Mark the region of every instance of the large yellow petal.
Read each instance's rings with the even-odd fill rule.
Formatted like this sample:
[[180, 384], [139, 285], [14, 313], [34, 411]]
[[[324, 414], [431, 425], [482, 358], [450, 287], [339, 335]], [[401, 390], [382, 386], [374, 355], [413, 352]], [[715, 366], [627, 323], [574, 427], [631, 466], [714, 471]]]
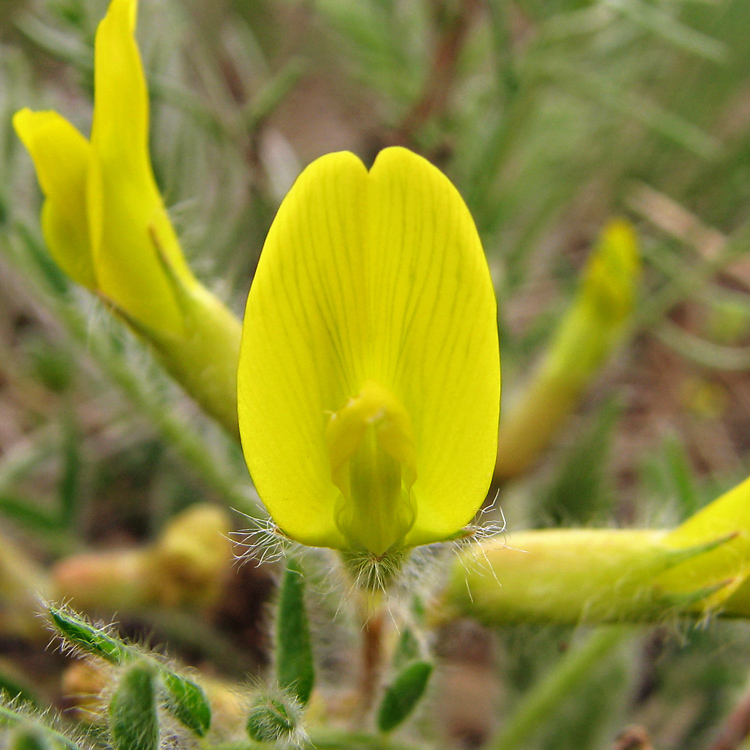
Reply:
[[177, 304], [157, 254], [156, 245], [187, 284], [195, 283], [186, 264], [154, 179], [148, 151], [148, 93], [140, 57], [133, 33], [137, 0], [112, 0], [107, 14], [97, 29], [95, 51], [95, 104], [91, 143], [92, 155], [88, 186], [88, 203], [94, 260], [101, 291], [144, 324], [167, 331], [180, 332], [182, 323]]
[[413, 421], [417, 477], [413, 489], [417, 506], [416, 521], [405, 543], [417, 545], [449, 537], [472, 519], [488, 490], [495, 460], [500, 398], [500, 368], [495, 298], [488, 267], [474, 223], [463, 201], [449, 180], [430, 164], [403, 148], [382, 151], [370, 172], [368, 266], [370, 314], [373, 329], [372, 370], [394, 389]]
[[42, 215], [42, 227], [49, 250], [64, 272], [78, 283], [90, 288], [97, 286], [89, 238], [85, 196], [90, 147], [83, 135], [70, 123], [54, 111], [33, 112], [24, 108], [14, 116], [13, 123], [17, 133], [33, 159], [41, 187], [46, 199]]
[[449, 181], [425, 160], [402, 148], [383, 150], [369, 174], [355, 156], [344, 152], [323, 157], [306, 169], [284, 201], [269, 233], [248, 300], [239, 369], [239, 416], [245, 456], [260, 494], [281, 530], [302, 543], [347, 549], [353, 546], [337, 526], [335, 508], [341, 493], [334, 483], [326, 438], [327, 424], [371, 381], [387, 390], [407, 412], [413, 431], [415, 480], [410, 487], [416, 516], [404, 540], [394, 531], [394, 542], [409, 546], [447, 539], [470, 521], [485, 496], [490, 481], [496, 449], [500, 383], [495, 299], [486, 262], [470, 213]]
[[[253, 480], [271, 515], [283, 531], [300, 542], [315, 546], [346, 547], [334, 520], [334, 506], [339, 492], [331, 477], [325, 434], [328, 415], [341, 408], [349, 393], [348, 383], [363, 376], [361, 362], [353, 373], [347, 352], [364, 338], [365, 312], [354, 303], [364, 298], [364, 281], [356, 259], [361, 253], [367, 172], [359, 160], [350, 153], [336, 153], [318, 160], [303, 172], [281, 206], [267, 238], [248, 299], [243, 328], [238, 377], [239, 422], [244, 451]], [[345, 311], [354, 309], [354, 315], [347, 317]]]

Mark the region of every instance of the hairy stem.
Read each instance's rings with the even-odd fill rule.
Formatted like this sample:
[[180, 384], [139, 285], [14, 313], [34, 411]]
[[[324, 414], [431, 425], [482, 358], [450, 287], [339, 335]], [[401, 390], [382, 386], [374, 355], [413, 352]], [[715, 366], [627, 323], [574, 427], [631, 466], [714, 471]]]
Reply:
[[384, 617], [382, 606], [374, 610], [365, 611], [363, 620], [362, 633], [362, 657], [359, 687], [359, 704], [355, 719], [358, 725], [370, 712], [374, 704], [382, 672], [383, 652]]

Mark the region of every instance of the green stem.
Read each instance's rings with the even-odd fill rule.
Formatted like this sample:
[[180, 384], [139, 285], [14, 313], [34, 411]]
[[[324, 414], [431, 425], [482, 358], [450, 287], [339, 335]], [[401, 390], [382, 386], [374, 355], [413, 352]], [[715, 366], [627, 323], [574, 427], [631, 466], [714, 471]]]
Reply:
[[607, 626], [594, 631], [583, 644], [572, 650], [562, 658], [522, 700], [514, 713], [496, 738], [487, 745], [488, 750], [514, 750], [525, 746], [538, 728], [544, 726], [551, 713], [555, 712], [598, 661], [620, 644], [632, 630], [621, 626]]

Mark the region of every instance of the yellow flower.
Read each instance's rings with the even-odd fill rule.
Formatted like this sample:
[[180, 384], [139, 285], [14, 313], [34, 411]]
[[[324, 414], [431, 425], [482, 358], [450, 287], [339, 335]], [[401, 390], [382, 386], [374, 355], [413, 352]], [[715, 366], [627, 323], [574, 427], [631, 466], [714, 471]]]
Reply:
[[188, 268], [154, 180], [148, 149], [148, 91], [134, 34], [137, 0], [113, 0], [97, 31], [95, 49], [95, 104], [91, 137], [89, 142], [66, 120], [54, 111], [33, 112], [25, 108], [14, 116], [15, 129], [32, 156], [46, 200], [42, 216], [43, 231], [50, 251], [61, 268], [75, 281], [102, 294], [140, 322], [158, 330], [180, 334], [183, 325], [179, 305], [156, 248], [157, 244], [183, 284], [189, 287], [198, 285]]
[[167, 368], [192, 396], [232, 433], [237, 434], [236, 401], [236, 374], [240, 330], [239, 321], [195, 279], [186, 263], [154, 178], [148, 150], [148, 92], [134, 32], [138, 0], [113, 0], [97, 31], [95, 47], [95, 107], [90, 141], [55, 111], [33, 112], [25, 108], [14, 116], [15, 129], [34, 160], [45, 201], [42, 213], [42, 228], [49, 250], [62, 269], [77, 282], [99, 293], [154, 347]]
[[323, 156], [305, 170], [283, 202], [267, 238], [248, 300], [240, 356], [238, 391], [240, 429], [245, 456], [260, 495], [282, 532], [301, 543], [380, 557], [405, 548], [453, 538], [469, 523], [487, 494], [495, 459], [500, 395], [500, 376], [495, 296], [482, 247], [468, 209], [448, 179], [421, 157], [399, 147], [382, 151], [369, 172], [351, 152]]

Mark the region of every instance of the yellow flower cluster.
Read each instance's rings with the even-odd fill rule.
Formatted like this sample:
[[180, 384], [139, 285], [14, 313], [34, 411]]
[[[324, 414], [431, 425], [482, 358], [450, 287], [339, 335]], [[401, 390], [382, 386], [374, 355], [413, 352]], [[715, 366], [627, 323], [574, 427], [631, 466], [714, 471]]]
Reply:
[[148, 153], [148, 91], [135, 38], [136, 0], [113, 0], [96, 34], [94, 116], [90, 142], [56, 112], [20, 111], [14, 125], [33, 158], [45, 198], [42, 225], [51, 254], [71, 278], [107, 299], [136, 331], [146, 336], [181, 383], [232, 431], [237, 432], [235, 375], [239, 355], [239, 427], [248, 464], [262, 499], [282, 532], [303, 543], [380, 556], [406, 548], [452, 538], [469, 522], [486, 496], [495, 460], [500, 393], [500, 377], [495, 298], [484, 253], [468, 210], [450, 181], [425, 160], [400, 147], [383, 151], [370, 171], [351, 153], [328, 154], [305, 170], [281, 206], [266, 243], [248, 301], [240, 353], [238, 323], [193, 277], [184, 259], [155, 182]]

